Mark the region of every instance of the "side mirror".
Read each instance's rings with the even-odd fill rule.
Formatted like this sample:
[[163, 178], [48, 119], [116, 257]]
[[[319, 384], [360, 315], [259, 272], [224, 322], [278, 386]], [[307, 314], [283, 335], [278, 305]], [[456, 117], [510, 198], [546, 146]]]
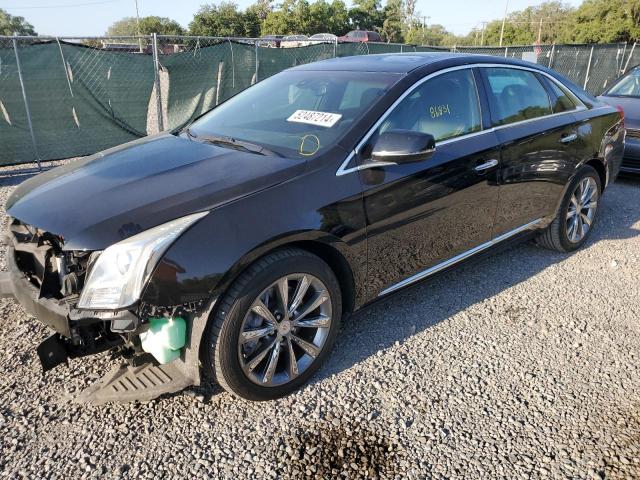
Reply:
[[382, 162], [399, 164], [423, 161], [429, 158], [434, 154], [436, 149], [434, 137], [429, 134], [408, 130], [391, 130], [380, 134], [372, 148], [371, 160], [375, 162]]

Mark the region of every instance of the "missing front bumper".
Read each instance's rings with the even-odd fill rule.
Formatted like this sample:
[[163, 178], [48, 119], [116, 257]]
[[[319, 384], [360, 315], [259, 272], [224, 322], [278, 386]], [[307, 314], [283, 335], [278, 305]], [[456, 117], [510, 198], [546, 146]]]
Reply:
[[46, 325], [62, 335], [71, 338], [71, 332], [68, 317], [69, 309], [65, 304], [60, 302], [55, 299], [46, 297], [40, 297], [39, 290], [33, 285], [29, 281], [22, 273], [19, 269], [15, 257], [15, 251], [12, 246], [8, 246], [6, 250], [6, 259], [8, 272], [2, 272], [0, 279], [0, 287], [1, 291], [4, 296], [13, 296], [25, 309], [30, 314]]

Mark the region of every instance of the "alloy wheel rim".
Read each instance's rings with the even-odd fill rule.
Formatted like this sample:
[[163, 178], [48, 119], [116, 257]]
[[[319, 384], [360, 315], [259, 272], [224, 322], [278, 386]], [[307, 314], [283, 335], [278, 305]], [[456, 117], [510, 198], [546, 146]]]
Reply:
[[332, 315], [331, 299], [327, 288], [319, 279], [310, 274], [296, 273], [282, 277], [263, 290], [253, 302], [242, 323], [238, 340], [238, 354], [243, 372], [252, 382], [262, 386], [279, 386], [290, 382], [307, 370], [319, 355], [325, 344], [331, 327]]
[[595, 215], [598, 204], [598, 188], [595, 180], [591, 177], [587, 177], [579, 182], [571, 197], [566, 217], [566, 228], [568, 240], [573, 243], [577, 243], [584, 239], [591, 228]]

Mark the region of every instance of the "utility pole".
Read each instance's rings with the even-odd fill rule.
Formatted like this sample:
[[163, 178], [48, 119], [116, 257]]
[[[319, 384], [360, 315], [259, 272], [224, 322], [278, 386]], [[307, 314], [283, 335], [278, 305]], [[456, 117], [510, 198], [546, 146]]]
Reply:
[[541, 40], [543, 21], [543, 17], [540, 18], [538, 33], [537, 41], [538, 45], [541, 45]]
[[136, 17], [137, 31], [138, 40], [139, 46], [139, 53], [143, 53], [142, 41], [141, 37], [140, 28], [140, 20], [139, 15], [138, 0], [135, 0]]
[[483, 46], [484, 44], [485, 31], [486, 29], [487, 21], [483, 21], [482, 24], [482, 29], [480, 46]]
[[500, 37], [499, 46], [502, 47], [503, 43], [505, 25], [508, 11], [509, 1], [510, 0], [507, 0], [506, 3], [501, 30]]
[[423, 16], [422, 19], [423, 19], [422, 26], [422, 37], [423, 43], [427, 44], [426, 39], [426, 27], [431, 17], [429, 16]]

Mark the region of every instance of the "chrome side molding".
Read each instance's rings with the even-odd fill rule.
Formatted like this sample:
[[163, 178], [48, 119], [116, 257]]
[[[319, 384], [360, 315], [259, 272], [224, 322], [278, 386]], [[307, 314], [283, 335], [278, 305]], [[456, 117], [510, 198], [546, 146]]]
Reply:
[[530, 229], [541, 222], [542, 218], [535, 220], [503, 234], [487, 242], [477, 246], [469, 250], [455, 256], [441, 263], [422, 271], [395, 284], [381, 291], [378, 295], [380, 297], [428, 277], [475, 255], [513, 236]]
[[574, 134], [571, 134], [561, 138], [560, 142], [566, 144], [570, 143], [578, 139], [578, 135], [576, 133], [572, 133]]
[[476, 172], [482, 172], [497, 166], [499, 162], [497, 159], [491, 159], [482, 164], [478, 165], [474, 168]]

